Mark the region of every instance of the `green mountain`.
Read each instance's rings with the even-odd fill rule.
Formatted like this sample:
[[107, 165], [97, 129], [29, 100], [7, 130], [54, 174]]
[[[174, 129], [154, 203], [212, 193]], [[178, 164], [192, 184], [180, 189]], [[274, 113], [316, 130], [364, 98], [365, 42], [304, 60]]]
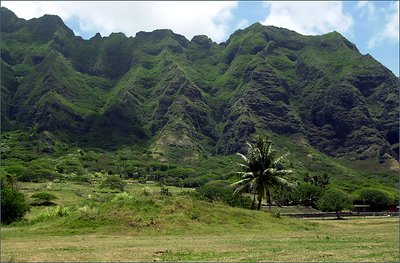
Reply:
[[294, 147], [302, 147], [334, 157], [349, 160], [373, 160], [394, 169], [398, 168], [399, 136], [399, 78], [369, 55], [361, 55], [355, 45], [336, 32], [318, 36], [304, 36], [289, 30], [257, 23], [243, 30], [237, 30], [226, 42], [219, 44], [213, 42], [206, 36], [195, 36], [190, 41], [168, 29], [137, 33], [135, 37], [127, 37], [121, 33], [113, 33], [108, 38], [97, 34], [88, 41], [76, 36], [59, 17], [47, 15], [36, 19], [22, 20], [6, 8], [1, 8], [1, 131], [30, 130], [51, 135], [64, 142], [82, 147], [112, 150], [127, 146], [134, 146], [147, 151], [156, 159], [162, 160], [171, 156], [183, 160], [194, 160], [200, 155], [231, 154], [245, 149], [245, 142], [253, 139], [256, 134], [269, 134]]

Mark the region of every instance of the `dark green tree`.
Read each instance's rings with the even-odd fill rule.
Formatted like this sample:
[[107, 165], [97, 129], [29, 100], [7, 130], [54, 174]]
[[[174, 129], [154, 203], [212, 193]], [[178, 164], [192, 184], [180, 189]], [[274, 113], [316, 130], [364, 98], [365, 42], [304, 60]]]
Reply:
[[42, 206], [40, 205], [48, 206], [55, 205], [52, 201], [58, 198], [53, 194], [45, 192], [39, 192], [37, 193], [36, 193], [31, 196], [34, 200], [31, 204], [31, 205]]
[[370, 205], [372, 209], [377, 210], [382, 210], [384, 209], [388, 206], [395, 203], [395, 199], [388, 193], [380, 189], [366, 188], [367, 189], [363, 189], [359, 192], [359, 196], [356, 198], [355, 202], [357, 203]]
[[267, 138], [263, 138], [259, 137], [254, 145], [248, 143], [248, 149], [247, 156], [239, 153], [237, 154], [242, 157], [244, 162], [239, 164], [241, 170], [236, 173], [242, 178], [237, 182], [231, 184], [232, 187], [236, 187], [235, 194], [249, 191], [254, 194], [253, 199], [252, 209], [255, 209], [255, 201], [257, 197], [258, 205], [257, 209], [260, 210], [263, 198], [266, 197], [268, 201], [270, 212], [271, 210], [271, 205], [272, 201], [271, 192], [273, 188], [279, 185], [285, 185], [290, 186], [291, 184], [285, 179], [283, 177], [293, 172], [289, 170], [282, 169], [281, 161], [287, 154], [277, 157], [276, 156], [276, 152], [272, 150], [272, 141]]
[[196, 190], [201, 196], [210, 201], [220, 201], [225, 203], [231, 206], [237, 207], [250, 208], [251, 201], [250, 197], [244, 195], [238, 194], [234, 194], [234, 189], [227, 186], [231, 185], [229, 181], [221, 180], [216, 180], [207, 183]]
[[336, 212], [336, 215], [339, 220], [340, 216], [339, 212], [346, 208], [351, 208], [352, 206], [352, 200], [349, 195], [342, 191], [343, 190], [335, 189], [331, 189], [326, 191], [324, 195], [321, 198], [318, 203], [318, 208], [322, 211], [332, 212]]
[[29, 205], [26, 203], [24, 195], [19, 191], [8, 186], [2, 184], [1, 193], [1, 222], [5, 224], [9, 224], [13, 222], [21, 219], [30, 209]]

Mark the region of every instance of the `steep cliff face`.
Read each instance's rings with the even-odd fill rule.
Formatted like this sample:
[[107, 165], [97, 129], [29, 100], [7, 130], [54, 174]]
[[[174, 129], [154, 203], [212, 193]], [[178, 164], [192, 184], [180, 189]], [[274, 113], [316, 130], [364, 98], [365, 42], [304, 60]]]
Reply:
[[206, 36], [196, 36], [190, 41], [168, 30], [158, 30], [151, 32], [140, 32], [129, 38], [119, 32], [103, 38], [98, 34], [88, 41], [78, 37], [55, 15], [26, 21], [18, 18], [9, 10], [1, 8], [1, 82], [2, 101], [1, 114], [3, 131], [34, 128], [38, 131], [50, 131], [64, 140], [90, 146], [114, 148], [124, 145], [141, 145], [160, 157], [166, 152], [177, 151], [187, 158], [193, 158], [199, 153], [218, 153], [229, 154], [242, 150], [245, 142], [252, 139], [255, 134], [268, 132], [286, 136], [294, 136], [328, 155], [350, 159], [376, 158], [381, 162], [398, 157], [399, 137], [399, 79], [369, 55], [361, 55], [355, 46], [335, 31], [321, 36], [303, 36], [290, 30], [257, 24], [236, 32], [224, 43], [216, 44]]

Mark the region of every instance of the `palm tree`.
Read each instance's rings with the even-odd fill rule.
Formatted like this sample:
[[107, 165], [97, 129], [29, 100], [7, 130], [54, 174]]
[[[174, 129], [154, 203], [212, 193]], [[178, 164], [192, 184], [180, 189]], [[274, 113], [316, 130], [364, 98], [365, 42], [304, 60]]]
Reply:
[[274, 186], [285, 185], [291, 185], [283, 176], [293, 173], [291, 172], [293, 171], [280, 169], [280, 162], [287, 154], [283, 155], [278, 158], [275, 157], [275, 153], [272, 149], [272, 141], [267, 138], [263, 138], [259, 137], [254, 145], [247, 143], [248, 147], [248, 151], [247, 156], [239, 153], [238, 154], [244, 161], [244, 163], [238, 163], [242, 171], [236, 172], [242, 177], [239, 181], [230, 185], [237, 188], [233, 194], [237, 194], [249, 191], [254, 194], [252, 208], [254, 209], [256, 197], [258, 201], [258, 210], [260, 210], [262, 200], [266, 195], [269, 205], [269, 211], [271, 211], [271, 191]]

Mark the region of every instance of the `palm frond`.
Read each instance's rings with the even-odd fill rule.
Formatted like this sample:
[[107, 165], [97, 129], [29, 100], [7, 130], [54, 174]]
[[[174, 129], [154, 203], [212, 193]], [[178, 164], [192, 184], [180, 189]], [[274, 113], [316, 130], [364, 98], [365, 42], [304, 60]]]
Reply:
[[255, 176], [253, 172], [237, 172], [236, 171], [237, 175], [241, 176], [242, 179], [249, 178], [254, 178]]
[[245, 192], [249, 187], [249, 185], [248, 184], [244, 184], [240, 186], [233, 192], [233, 195], [235, 195]]
[[293, 174], [293, 171], [291, 170], [278, 170], [274, 172], [276, 175], [288, 175]]
[[281, 177], [277, 176], [275, 177], [276, 181], [276, 184], [280, 186], [286, 186], [291, 188], [295, 188], [295, 185], [292, 183]]
[[279, 164], [282, 159], [289, 155], [289, 153], [287, 153], [277, 158], [273, 163], [275, 165]]
[[249, 166], [245, 164], [240, 163], [236, 163], [236, 165], [237, 165], [245, 170], [248, 170], [249, 168]]

